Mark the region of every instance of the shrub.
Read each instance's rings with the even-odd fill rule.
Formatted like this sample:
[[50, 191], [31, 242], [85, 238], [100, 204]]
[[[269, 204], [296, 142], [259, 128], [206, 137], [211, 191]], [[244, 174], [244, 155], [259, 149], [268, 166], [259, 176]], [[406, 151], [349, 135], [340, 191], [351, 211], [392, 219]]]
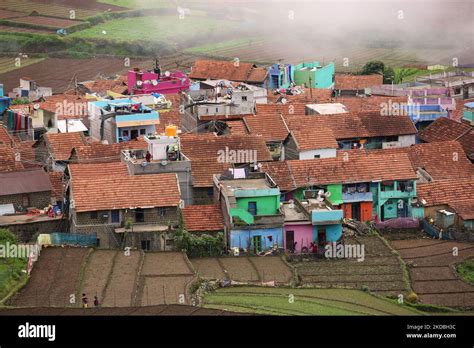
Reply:
[[411, 303], [415, 303], [418, 302], [418, 297], [416, 293], [414, 292], [410, 292], [407, 296], [406, 298], [407, 302]]

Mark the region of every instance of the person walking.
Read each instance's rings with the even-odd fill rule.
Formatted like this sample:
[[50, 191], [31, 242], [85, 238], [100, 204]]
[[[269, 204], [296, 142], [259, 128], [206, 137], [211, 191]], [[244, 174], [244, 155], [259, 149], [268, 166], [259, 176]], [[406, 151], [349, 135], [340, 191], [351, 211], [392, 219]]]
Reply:
[[94, 296], [94, 305], [95, 307], [99, 307], [100, 304], [97, 296]]
[[85, 293], [83, 293], [82, 296], [82, 304], [83, 308], [88, 308], [88, 299]]

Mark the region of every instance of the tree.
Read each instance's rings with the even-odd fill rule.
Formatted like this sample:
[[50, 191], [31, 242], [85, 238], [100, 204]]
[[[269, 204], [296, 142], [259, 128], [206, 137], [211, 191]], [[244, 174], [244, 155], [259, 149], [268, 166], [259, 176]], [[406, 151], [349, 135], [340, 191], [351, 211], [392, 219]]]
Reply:
[[378, 74], [383, 75], [385, 70], [385, 65], [383, 62], [379, 61], [370, 61], [365, 64], [359, 74], [362, 75]]
[[5, 245], [8, 243], [13, 244], [17, 242], [17, 239], [15, 235], [11, 233], [8, 229], [4, 229], [0, 228], [0, 244]]
[[400, 68], [395, 71], [394, 79], [394, 83], [396, 84], [400, 84], [403, 83], [403, 79], [408, 76], [410, 75], [410, 70], [405, 68]]
[[395, 73], [392, 67], [387, 67], [384, 69], [383, 76], [383, 83], [386, 84], [391, 84], [392, 82], [396, 83], [395, 80]]

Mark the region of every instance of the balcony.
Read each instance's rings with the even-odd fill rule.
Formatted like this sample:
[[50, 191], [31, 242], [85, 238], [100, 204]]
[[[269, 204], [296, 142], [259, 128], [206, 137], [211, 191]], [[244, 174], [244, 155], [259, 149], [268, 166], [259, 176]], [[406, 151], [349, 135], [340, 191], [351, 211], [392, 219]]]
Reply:
[[338, 224], [342, 223], [343, 215], [343, 211], [341, 210], [326, 210], [320, 209], [322, 210], [312, 210], [311, 213], [311, 220], [313, 225], [323, 225]]
[[233, 226], [271, 226], [275, 225], [279, 226], [283, 225], [284, 221], [284, 215], [280, 213], [272, 215], [253, 215], [246, 211], [242, 209], [237, 208], [230, 209], [230, 212]]
[[380, 191], [379, 195], [380, 199], [405, 198], [414, 197], [415, 197], [416, 193], [414, 189], [408, 189], [404, 191], [393, 190], [389, 191]]
[[342, 199], [344, 203], [358, 202], [362, 202], [373, 201], [373, 199], [372, 192], [355, 192], [353, 193], [342, 193]]

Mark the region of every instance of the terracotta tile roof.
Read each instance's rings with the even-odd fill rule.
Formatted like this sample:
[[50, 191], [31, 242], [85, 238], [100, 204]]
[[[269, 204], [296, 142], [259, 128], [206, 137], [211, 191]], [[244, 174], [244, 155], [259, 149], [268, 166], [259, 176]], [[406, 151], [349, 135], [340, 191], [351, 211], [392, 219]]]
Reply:
[[381, 153], [400, 154], [404, 153], [408, 155], [412, 164], [414, 170], [421, 168], [425, 170], [435, 180], [454, 178], [474, 177], [474, 166], [466, 156], [464, 151], [460, 143], [456, 141], [449, 141], [441, 143], [429, 143], [417, 144], [409, 147], [379, 150], [370, 150]]
[[200, 59], [194, 62], [189, 78], [194, 79], [202, 80], [211, 79], [224, 79], [232, 81], [262, 83], [265, 79], [267, 75], [267, 70], [263, 68], [258, 68], [252, 63], [239, 62], [239, 66], [235, 66], [233, 61], [206, 60]]
[[340, 97], [336, 97], [332, 99], [331, 103], [340, 103], [346, 106], [347, 110], [350, 112], [373, 111], [378, 111], [380, 112], [382, 108], [387, 107], [391, 104], [392, 105], [395, 103], [407, 103], [408, 99], [408, 96], [397, 97], [375, 96], [353, 97], [342, 96]]
[[14, 140], [12, 136], [10, 134], [5, 126], [4, 127], [2, 123], [0, 123], [0, 146], [3, 145], [10, 147], [14, 145]]
[[125, 149], [148, 149], [148, 144], [142, 136], [137, 139], [125, 142], [110, 144], [104, 144], [100, 142], [93, 142], [89, 144], [76, 147], [72, 150], [71, 157], [71, 163], [100, 163], [120, 161], [121, 155], [121, 151]]
[[223, 216], [221, 209], [218, 205], [187, 205], [182, 211], [184, 227], [187, 231], [194, 232], [217, 231], [223, 231], [224, 227]]
[[42, 164], [36, 161], [36, 157], [35, 150], [32, 146], [36, 143], [33, 139], [32, 141], [19, 141], [15, 143], [15, 151], [19, 152], [20, 154], [21, 161], [24, 167], [27, 168], [32, 168], [40, 166], [42, 166]]
[[378, 74], [368, 75], [361, 75], [339, 74], [335, 74], [335, 90], [359, 90], [377, 85], [383, 84], [383, 76]]
[[244, 123], [245, 123], [250, 134], [256, 136], [262, 136], [266, 142], [281, 142], [285, 140], [289, 132], [284, 120], [281, 114], [272, 112], [265, 112], [265, 109], [260, 109], [260, 111], [255, 115], [248, 116], [244, 118]]
[[226, 121], [226, 123], [229, 129], [231, 135], [248, 135], [249, 133], [247, 127], [244, 122], [243, 120], [235, 120], [231, 121]]
[[268, 173], [270, 176], [277, 184], [282, 191], [290, 191], [295, 189], [296, 187], [290, 168], [287, 161], [276, 161], [274, 162], [268, 162], [262, 163], [262, 171]]
[[58, 119], [73, 119], [84, 118], [88, 117], [87, 99], [77, 95], [65, 94], [59, 94], [47, 97], [46, 96], [44, 102], [39, 103], [41, 109], [53, 113], [57, 114]]
[[474, 160], [474, 128], [464, 123], [459, 122], [446, 118], [439, 118], [419, 133], [420, 139], [426, 142], [443, 142], [452, 140], [456, 140], [460, 143], [464, 150], [464, 151], [469, 158]]
[[270, 175], [278, 185], [287, 188], [291, 185], [286, 175], [290, 171], [294, 184], [294, 189], [310, 185], [323, 185], [335, 183], [347, 183], [368, 182], [380, 180], [405, 180], [416, 179], [416, 174], [412, 168], [411, 163], [407, 154], [385, 154], [371, 151], [357, 150], [349, 150], [345, 151], [338, 151], [336, 158], [330, 158], [286, 161], [288, 166], [288, 171], [280, 163], [267, 163], [265, 167], [269, 172]]
[[267, 99], [269, 103], [276, 103], [282, 97], [287, 100], [287, 104], [296, 103], [315, 103], [313, 102], [321, 103], [330, 102], [332, 93], [332, 89], [308, 88], [303, 88], [304, 93], [292, 95], [276, 94], [271, 90], [268, 90], [267, 95]]
[[243, 150], [256, 151], [257, 159], [259, 161], [271, 161], [272, 159], [271, 155], [266, 145], [265, 140], [261, 137], [246, 135], [232, 135], [218, 136], [214, 133], [207, 133], [205, 134], [184, 134], [180, 136], [181, 146], [182, 151], [191, 161], [200, 160], [217, 160], [219, 156], [219, 151], [225, 151], [227, 147], [230, 150]]
[[122, 93], [127, 90], [127, 86], [122, 81], [118, 80], [96, 80], [94, 81], [88, 81], [80, 83], [83, 86], [91, 93], [105, 93], [110, 90], [118, 93]]
[[[39, 169], [15, 171], [16, 172], [6, 172], [0, 173], [0, 195], [10, 195], [31, 193], [38, 192], [47, 192], [52, 190], [51, 184], [48, 176], [43, 169], [39, 168]], [[43, 208], [42, 206], [37, 208]]]
[[280, 114], [284, 116], [285, 120], [292, 116], [305, 115], [306, 103], [297, 102], [299, 103], [277, 104], [256, 104], [256, 114], [262, 113], [269, 114]]
[[56, 161], [63, 161], [68, 160], [71, 154], [72, 149], [87, 144], [85, 138], [83, 134], [79, 132], [75, 132], [73, 133], [47, 133], [43, 135], [43, 139], [44, 138], [51, 154]]
[[451, 202], [450, 201], [449, 206], [453, 208], [463, 220], [474, 220], [474, 199], [471, 199], [473, 200]]
[[4, 145], [0, 145], [0, 172], [15, 171], [21, 170], [25, 168], [24, 167], [21, 161], [22, 160], [18, 161], [17, 162], [16, 153], [13, 148]]
[[418, 198], [426, 201], [425, 206], [431, 206], [455, 203], [454, 204], [455, 206], [457, 202], [465, 202], [474, 200], [474, 180], [467, 178], [463, 179], [449, 180], [439, 180], [428, 183], [419, 183], [416, 189]]
[[318, 149], [328, 149], [326, 148], [338, 149], [338, 144], [334, 135], [331, 129], [326, 127], [321, 126], [317, 124], [308, 123], [303, 127], [298, 127], [293, 129], [291, 133], [298, 147], [299, 151], [313, 150]]
[[52, 188], [52, 196], [57, 200], [62, 200], [64, 196], [64, 187], [63, 183], [64, 173], [62, 172], [50, 172], [46, 173], [48, 174], [51, 184]]
[[341, 114], [310, 116], [298, 116], [294, 115], [286, 118], [288, 126], [290, 130], [301, 128], [309, 124], [330, 128], [337, 140], [356, 138], [388, 136], [416, 134], [417, 130], [408, 116], [382, 116], [379, 112], [373, 111], [363, 112], [353, 112]]
[[89, 164], [73, 164], [69, 165], [69, 172], [71, 176], [71, 195], [75, 205], [77, 212], [85, 212], [89, 211], [123, 209], [178, 206], [180, 199], [180, 192], [176, 173], [142, 175], [138, 176], [129, 175], [126, 164], [119, 162], [109, 162], [111, 163]]
[[191, 168], [194, 187], [213, 187], [213, 182], [212, 178], [214, 174], [221, 174], [227, 169], [231, 167], [233, 163], [219, 163], [219, 151], [225, 151], [227, 146], [229, 151], [233, 150], [237, 151], [242, 150], [251, 151], [255, 150], [259, 162], [271, 161], [272, 157], [266, 145], [265, 140], [261, 137], [238, 135], [217, 136], [213, 133], [207, 133], [203, 134], [183, 134], [180, 138], [182, 152], [192, 161]]

